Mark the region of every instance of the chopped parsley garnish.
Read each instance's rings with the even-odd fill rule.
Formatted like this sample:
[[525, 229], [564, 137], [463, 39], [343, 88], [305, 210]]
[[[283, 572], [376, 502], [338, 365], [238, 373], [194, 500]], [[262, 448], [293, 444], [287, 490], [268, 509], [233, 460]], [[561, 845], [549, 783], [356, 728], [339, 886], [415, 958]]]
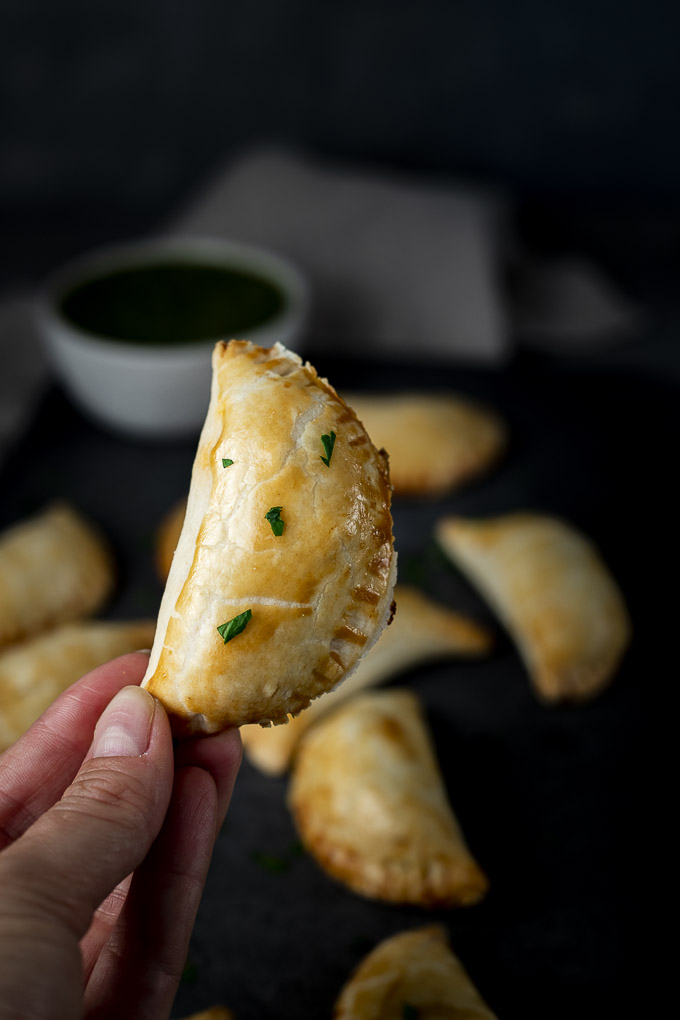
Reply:
[[402, 1005], [402, 1020], [418, 1020], [419, 1010], [411, 1004], [405, 1001]]
[[282, 535], [284, 530], [284, 522], [280, 517], [282, 506], [272, 507], [265, 515], [265, 519], [269, 521], [273, 534], [278, 537]]
[[321, 440], [325, 450], [326, 456], [320, 456], [320, 459], [324, 462], [327, 467], [329, 467], [336, 438], [335, 432], [331, 431], [329, 435], [324, 433], [321, 437]]
[[193, 961], [188, 960], [183, 969], [181, 976], [181, 981], [188, 985], [192, 985], [196, 983], [198, 979], [198, 971], [196, 965]]
[[250, 620], [252, 616], [252, 610], [248, 609], [222, 625], [217, 627], [218, 632], [223, 639], [225, 644], [243, 631]]
[[232, 459], [226, 458], [222, 458], [222, 464], [223, 468], [226, 468], [232, 465], [233, 465], [234, 461]]
[[271, 854], [256, 851], [252, 855], [253, 861], [266, 870], [273, 873], [279, 873], [286, 872], [290, 866], [290, 862], [284, 858]]
[[295, 859], [304, 853], [304, 847], [301, 842], [297, 841], [289, 846], [282, 854], [274, 854], [258, 851], [253, 851], [251, 855], [252, 860], [264, 869], [273, 873], [282, 873], [288, 871]]

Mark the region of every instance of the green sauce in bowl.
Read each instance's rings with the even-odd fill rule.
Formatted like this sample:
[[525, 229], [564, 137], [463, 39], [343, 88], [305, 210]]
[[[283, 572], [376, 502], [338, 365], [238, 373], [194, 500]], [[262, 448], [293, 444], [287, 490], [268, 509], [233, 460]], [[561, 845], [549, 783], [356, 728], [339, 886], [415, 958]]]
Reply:
[[191, 342], [239, 337], [246, 338], [249, 331], [273, 319], [285, 306], [285, 296], [277, 285], [254, 272], [194, 262], [169, 260], [116, 270], [80, 283], [67, 292], [60, 302], [61, 314], [82, 330], [108, 338], [131, 343], [157, 345], [179, 345]]

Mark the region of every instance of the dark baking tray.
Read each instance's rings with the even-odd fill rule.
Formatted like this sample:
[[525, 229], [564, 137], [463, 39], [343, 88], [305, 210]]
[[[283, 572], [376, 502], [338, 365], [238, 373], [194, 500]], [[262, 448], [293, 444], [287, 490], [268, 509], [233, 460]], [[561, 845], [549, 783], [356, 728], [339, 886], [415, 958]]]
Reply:
[[[512, 437], [506, 458], [484, 478], [440, 500], [395, 499], [394, 515], [402, 578], [416, 582], [442, 601], [492, 623], [499, 637], [493, 655], [479, 662], [444, 662], [409, 672], [393, 682], [413, 688], [423, 697], [450, 797], [473, 852], [491, 880], [491, 894], [477, 907], [431, 913], [362, 899], [327, 877], [301, 849], [285, 804], [286, 780], [264, 777], [244, 761], [227, 822], [219, 838], [173, 1014], [177, 1017], [219, 1001], [233, 1007], [238, 1020], [327, 1018], [341, 986], [366, 951], [385, 936], [434, 921], [447, 925], [453, 946], [491, 1007], [502, 1017], [570, 1019], [627, 1013], [634, 991], [631, 975], [638, 916], [632, 876], [642, 868], [643, 840], [636, 838], [646, 697], [660, 687], [663, 664], [655, 634], [666, 625], [652, 592], [650, 565], [663, 559], [664, 536], [678, 517], [678, 497], [661, 487], [667, 466], [666, 445], [678, 439], [677, 389], [661, 380], [526, 358], [500, 370], [462, 370], [443, 366], [389, 365], [318, 357], [317, 366], [338, 388], [455, 390], [489, 402], [506, 417]], [[565, 517], [594, 539], [624, 590], [634, 621], [635, 641], [610, 689], [588, 705], [545, 707], [535, 700], [516, 652], [476, 593], [445, 561], [431, 538], [434, 521], [443, 513], [490, 514], [530, 507]], [[0, 526], [5, 526], [58, 497], [67, 498], [105, 529], [120, 563], [117, 592], [105, 615], [113, 619], [155, 615], [162, 590], [153, 566], [153, 537], [162, 515], [187, 489], [196, 440], [167, 443], [134, 442], [109, 434], [85, 419], [56, 387], [47, 392], [28, 431], [14, 449], [0, 476]]]

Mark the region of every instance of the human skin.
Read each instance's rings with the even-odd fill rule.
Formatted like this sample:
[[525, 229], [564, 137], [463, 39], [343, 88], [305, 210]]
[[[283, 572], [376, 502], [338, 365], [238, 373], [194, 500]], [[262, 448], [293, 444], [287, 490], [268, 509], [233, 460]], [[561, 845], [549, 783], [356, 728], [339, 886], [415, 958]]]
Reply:
[[138, 651], [93, 670], [65, 692], [14, 746], [0, 756], [0, 1020], [63, 1018], [154, 1020], [168, 1017], [182, 970], [215, 839], [226, 813], [242, 753], [238, 730], [190, 740], [173, 747], [168, 719], [160, 703], [139, 687], [149, 656]]

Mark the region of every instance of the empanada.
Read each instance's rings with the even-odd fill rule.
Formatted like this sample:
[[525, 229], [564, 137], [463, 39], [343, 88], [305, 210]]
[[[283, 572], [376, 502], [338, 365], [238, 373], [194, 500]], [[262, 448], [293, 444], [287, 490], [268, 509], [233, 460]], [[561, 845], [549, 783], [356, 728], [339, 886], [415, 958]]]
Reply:
[[23, 643], [11, 647], [0, 653], [0, 751], [15, 741], [42, 713], [60, 693], [90, 670], [122, 654], [151, 646], [155, 624], [150, 621], [128, 622], [94, 622], [88, 621], [62, 626]]
[[398, 934], [383, 941], [364, 959], [343, 988], [334, 1008], [333, 1020], [402, 1020], [409, 1017], [426, 1020], [495, 1020], [495, 1015], [484, 1003], [461, 963], [449, 947], [446, 930], [437, 925]]
[[562, 521], [534, 513], [518, 513], [485, 520], [441, 519], [436, 526], [437, 538], [446, 553], [482, 592], [517, 643], [537, 693], [546, 700], [583, 700], [595, 695], [610, 682], [632, 635], [627, 608], [617, 585], [593, 545], [572, 527]]
[[0, 537], [0, 647], [40, 633], [51, 627], [90, 615], [100, 608], [113, 586], [113, 566], [108, 547], [101, 536], [71, 507], [65, 504], [55, 504], [41, 513], [6, 530]]
[[430, 907], [442, 907], [473, 904], [482, 898], [489, 884], [469, 851], [450, 805], [417, 696], [403, 689], [358, 694], [307, 731], [297, 750], [289, 792], [289, 804], [304, 845], [327, 872], [363, 896]]
[[470, 400], [450, 394], [405, 393], [400, 395], [343, 395], [353, 408], [376, 444], [386, 450], [390, 459], [390, 475], [395, 493], [420, 495], [441, 494], [483, 473], [500, 457], [507, 444], [507, 430], [501, 418], [490, 410]]
[[391, 527], [390, 488], [386, 456], [376, 450], [355, 414], [316, 371], [278, 343], [269, 350], [239, 340], [214, 347], [211, 400], [195, 459], [185, 521], [166, 584], [145, 686], [165, 704], [177, 732], [212, 731], [251, 722], [286, 722], [288, 713], [297, 714], [314, 698], [335, 686], [353, 669], [390, 617], [396, 566]]
[[264, 772], [276, 775], [286, 770], [299, 740], [306, 729], [320, 717], [359, 690], [375, 686], [423, 662], [446, 656], [479, 656], [488, 652], [492, 643], [491, 633], [475, 622], [434, 602], [416, 588], [397, 584], [394, 594], [397, 610], [393, 621], [361, 662], [356, 670], [338, 689], [320, 697], [298, 716], [290, 719], [287, 725], [267, 728], [256, 725], [243, 726], [241, 732], [244, 748], [249, 759]]

